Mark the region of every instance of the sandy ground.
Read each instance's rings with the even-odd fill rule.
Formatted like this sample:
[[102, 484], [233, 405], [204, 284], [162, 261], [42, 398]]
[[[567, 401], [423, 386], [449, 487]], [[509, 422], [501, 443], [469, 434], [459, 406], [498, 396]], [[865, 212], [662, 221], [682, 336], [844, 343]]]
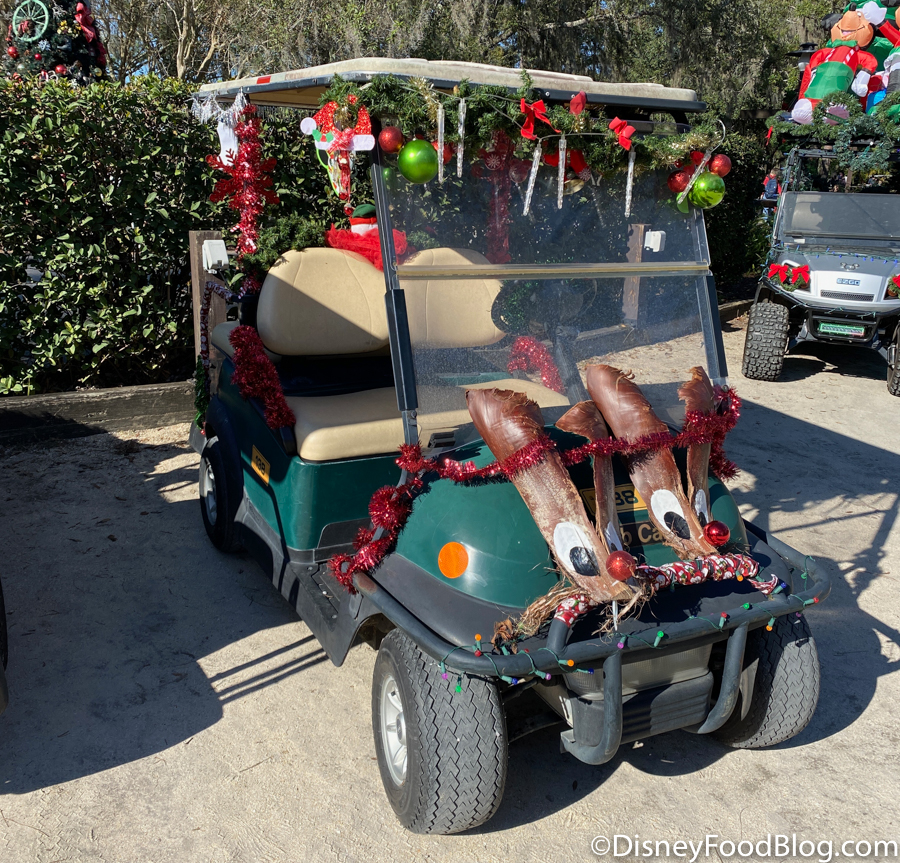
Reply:
[[[353, 650], [341, 670], [327, 662], [315, 641], [249, 559], [216, 553], [205, 537], [198, 510], [195, 454], [185, 446], [186, 427], [96, 437], [5, 451], [0, 458], [0, 529], [4, 538], [0, 575], [6, 592], [11, 652], [8, 676], [13, 703], [0, 719], [0, 861], [155, 863], [299, 861], [459, 861], [537, 863], [599, 859], [591, 850], [592, 838], [639, 834], [641, 840], [760, 840], [780, 834], [818, 842], [900, 840], [897, 706], [900, 696], [900, 527], [896, 524], [900, 475], [899, 401], [887, 395], [881, 359], [849, 350], [820, 350], [788, 358], [783, 382], [762, 385], [739, 376], [743, 335], [738, 324], [725, 332], [733, 383], [746, 400], [743, 418], [729, 440], [728, 452], [744, 469], [732, 486], [743, 513], [821, 561], [834, 581], [832, 597], [809, 614], [822, 663], [822, 695], [814, 721], [799, 737], [770, 751], [730, 751], [708, 739], [677, 732], [627, 746], [607, 765], [590, 768], [559, 752], [558, 731], [549, 728], [513, 745], [505, 799], [497, 817], [476, 832], [454, 837], [419, 837], [400, 829], [381, 789], [370, 728], [370, 682], [375, 653], [365, 646]], [[726, 845], [697, 860], [804, 859], [799, 853], [736, 854]], [[627, 852], [607, 859], [663, 859], [662, 845], [658, 856]], [[823, 847], [809, 859], [836, 859]]]

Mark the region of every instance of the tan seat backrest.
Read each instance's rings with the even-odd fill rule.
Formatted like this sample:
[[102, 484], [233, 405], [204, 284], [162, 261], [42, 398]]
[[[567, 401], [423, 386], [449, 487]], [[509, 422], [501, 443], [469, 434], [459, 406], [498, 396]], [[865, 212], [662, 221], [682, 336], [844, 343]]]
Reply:
[[290, 251], [281, 256], [268, 273], [261, 290], [257, 314], [257, 326], [264, 345], [275, 353], [292, 356], [312, 356], [365, 353], [388, 346], [388, 331], [384, 299], [385, 289], [384, 275], [366, 259], [356, 253], [330, 248], [310, 248], [300, 251]]
[[[452, 347], [476, 347], [492, 344], [503, 338], [504, 334], [494, 325], [491, 312], [494, 301], [502, 286], [500, 281], [495, 279], [445, 279], [417, 280], [403, 279], [401, 285], [405, 292], [412, 344], [437, 348]], [[431, 267], [471, 265], [489, 265], [489, 261], [479, 252], [441, 247], [421, 251], [406, 261], [403, 265]]]
[[[328, 248], [309, 248], [302, 251], [290, 251], [281, 256], [269, 272], [262, 287], [257, 314], [257, 326], [265, 347], [274, 353], [292, 356], [311, 356], [368, 353], [388, 345], [384, 275], [366, 259], [352, 252]], [[490, 310], [502, 284], [496, 279], [407, 280], [403, 279], [412, 343], [432, 347], [473, 347], [493, 344], [505, 336], [493, 323]], [[453, 266], [489, 263], [484, 256], [474, 251], [438, 248], [421, 251], [404, 263], [422, 266]]]

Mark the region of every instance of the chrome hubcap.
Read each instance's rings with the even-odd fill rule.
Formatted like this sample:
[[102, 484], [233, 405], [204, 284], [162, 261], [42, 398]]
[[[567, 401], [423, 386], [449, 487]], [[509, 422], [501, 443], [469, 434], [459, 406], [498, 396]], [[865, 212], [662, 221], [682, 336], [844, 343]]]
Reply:
[[203, 499], [206, 511], [210, 524], [216, 524], [217, 508], [215, 486], [215, 479], [213, 469], [209, 460], [204, 458], [200, 473], [200, 494]]
[[407, 739], [403, 707], [398, 686], [393, 676], [387, 675], [383, 681], [380, 701], [381, 707], [381, 732], [389, 772], [395, 785], [399, 786], [405, 781], [407, 770]]

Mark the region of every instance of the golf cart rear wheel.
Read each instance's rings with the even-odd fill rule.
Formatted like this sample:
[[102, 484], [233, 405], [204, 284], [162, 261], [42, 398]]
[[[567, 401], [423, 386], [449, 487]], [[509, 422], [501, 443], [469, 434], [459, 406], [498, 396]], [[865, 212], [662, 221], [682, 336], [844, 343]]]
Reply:
[[889, 393], [894, 396], [900, 396], [900, 322], [898, 322], [894, 334], [893, 343], [890, 347], [888, 353], [887, 388]]
[[787, 307], [774, 303], [755, 303], [750, 309], [743, 358], [742, 371], [745, 377], [756, 380], [775, 381], [781, 373], [788, 339], [789, 313]]
[[235, 517], [240, 500], [240, 493], [227, 468], [221, 442], [215, 437], [208, 440], [201, 453], [199, 473], [199, 495], [201, 512], [205, 529], [210, 539], [219, 550], [229, 553], [239, 550], [241, 546], [237, 536]]
[[496, 685], [475, 677], [463, 677], [460, 692], [456, 692], [456, 674], [444, 681], [437, 662], [423, 653], [405, 633], [395, 629], [383, 640], [375, 663], [372, 702], [374, 738], [378, 762], [386, 794], [401, 824], [413, 832], [423, 834], [453, 834], [478, 826], [493, 816], [499, 806], [506, 781], [508, 744], [504, 710]]
[[714, 736], [730, 747], [753, 749], [772, 746], [794, 737], [808, 725], [816, 708], [819, 694], [820, 671], [816, 646], [805, 618], [792, 615], [777, 618], [771, 631], [759, 629], [749, 633], [744, 661], [745, 672], [756, 673], [747, 715], [742, 719], [743, 707], [740, 700], [729, 720]]

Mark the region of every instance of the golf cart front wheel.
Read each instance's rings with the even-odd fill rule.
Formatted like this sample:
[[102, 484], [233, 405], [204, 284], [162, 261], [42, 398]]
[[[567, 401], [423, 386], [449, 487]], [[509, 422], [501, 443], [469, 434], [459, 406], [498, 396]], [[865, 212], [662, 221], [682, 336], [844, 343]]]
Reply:
[[372, 700], [373, 726], [377, 758], [386, 794], [401, 824], [413, 832], [423, 834], [453, 834], [478, 826], [492, 817], [500, 805], [507, 772], [507, 737], [504, 710], [496, 685], [476, 677], [464, 677], [458, 693], [456, 675], [443, 680], [437, 662], [423, 653], [405, 633], [395, 629], [383, 640], [375, 663]]
[[205, 529], [210, 539], [217, 548], [224, 552], [233, 552], [240, 549], [235, 518], [240, 499], [240, 493], [227, 468], [222, 445], [218, 438], [209, 439], [201, 452], [199, 474], [199, 496], [201, 513]]
[[894, 396], [900, 396], [900, 322], [897, 323], [892, 343], [888, 350], [887, 388], [889, 393]]
[[750, 309], [743, 357], [742, 372], [745, 377], [756, 380], [775, 381], [781, 373], [788, 339], [789, 311], [786, 307], [776, 303], [766, 302], [754, 304]]
[[743, 704], [743, 693], [731, 717], [714, 736], [727, 745], [736, 748], [756, 749], [775, 745], [794, 737], [808, 725], [816, 708], [819, 694], [820, 670], [816, 646], [806, 619], [792, 615], [777, 618], [770, 631], [758, 628], [749, 634], [744, 659], [745, 674], [755, 675], [748, 707]]

